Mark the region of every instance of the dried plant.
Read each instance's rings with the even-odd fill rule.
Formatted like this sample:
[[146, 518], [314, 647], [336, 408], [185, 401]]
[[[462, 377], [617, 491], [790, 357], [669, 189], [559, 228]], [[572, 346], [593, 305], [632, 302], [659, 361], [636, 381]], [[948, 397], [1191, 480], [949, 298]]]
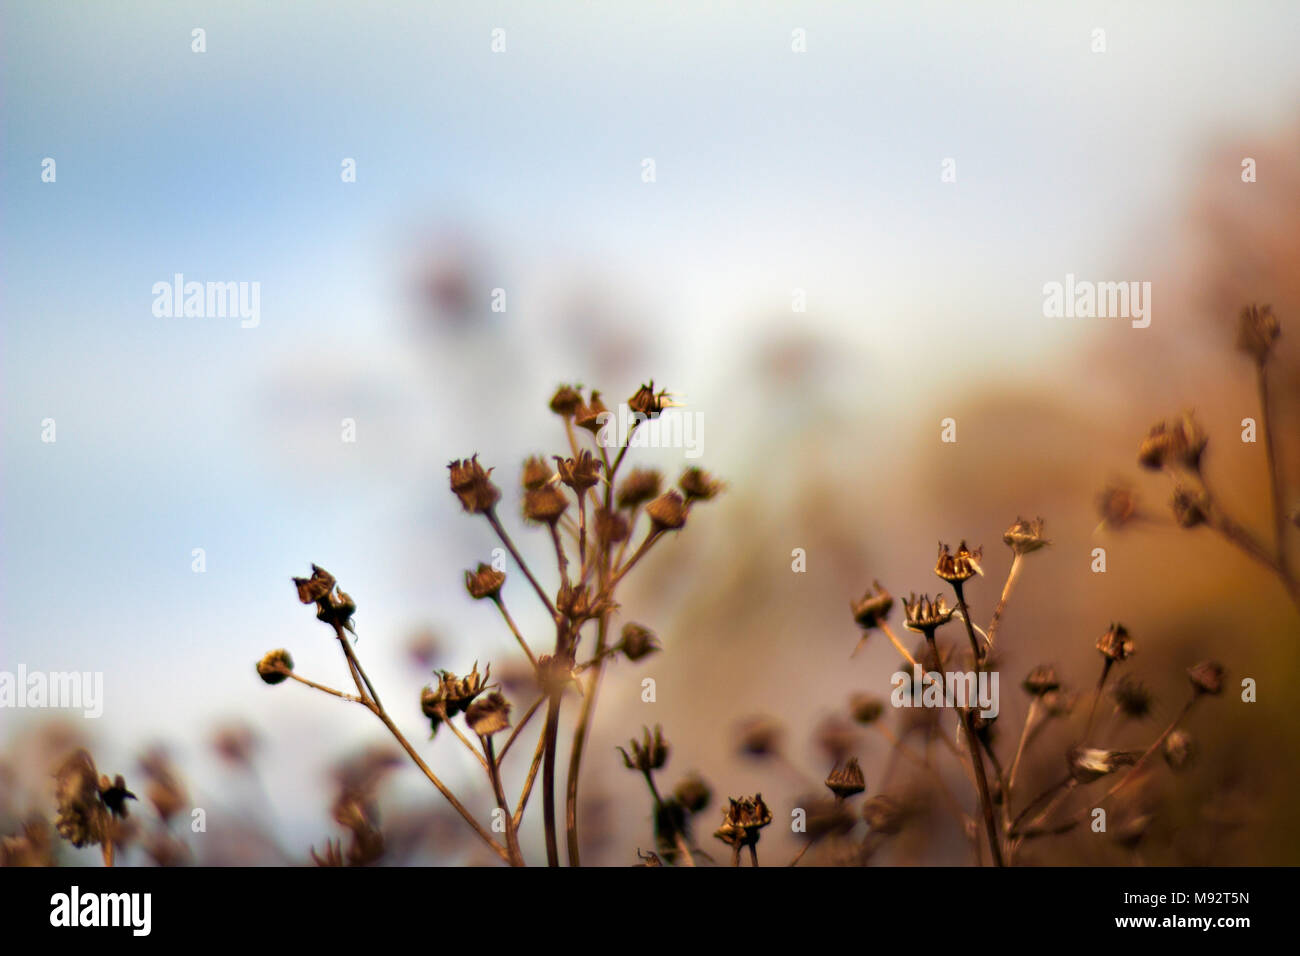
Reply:
[[[466, 513], [482, 518], [504, 546], [552, 623], [554, 637], [548, 652], [538, 653], [506, 606], [506, 567], [484, 563], [465, 573], [465, 587], [473, 599], [491, 601], [528, 662], [536, 695], [512, 725], [513, 706], [491, 680], [491, 664], [462, 674], [442, 669], [418, 699], [435, 737], [444, 727], [473, 755], [492, 794], [504, 844], [461, 801], [399, 729], [364, 670], [351, 640], [356, 604], [327, 571], [313, 564], [311, 577], [294, 579], [300, 602], [315, 605], [318, 619], [332, 628], [351, 675], [355, 693], [341, 691], [298, 675], [288, 650], [271, 650], [257, 664], [257, 672], [268, 685], [293, 681], [369, 710], [382, 722], [407, 755], [483, 843], [503, 861], [516, 866], [525, 864], [518, 832], [540, 769], [547, 863], [560, 865], [556, 781], [562, 747], [559, 738], [561, 709], [576, 694], [577, 720], [568, 749], [563, 823], [569, 865], [579, 865], [578, 783], [601, 677], [607, 663], [618, 654], [636, 662], [658, 649], [653, 633], [639, 624], [627, 623], [616, 640], [611, 627], [619, 586], [662, 538], [684, 527], [695, 504], [715, 498], [722, 484], [698, 468], [686, 468], [675, 490], [661, 491], [662, 478], [657, 471], [637, 468], [618, 481], [631, 441], [618, 446], [615, 455], [601, 436], [609, 414], [598, 392], [563, 386], [554, 394], [549, 407], [564, 423], [568, 455], [527, 458], [520, 477], [524, 523], [550, 536], [555, 558], [555, 585], [547, 588], [521, 554], [498, 514], [503, 493], [476, 455], [449, 464], [450, 487]], [[372, 863], [384, 852], [366, 797], [350, 792], [336, 804], [335, 819], [353, 834], [349, 851], [332, 842], [315, 859], [323, 865]], [[634, 743], [628, 765], [641, 769], [656, 796], [662, 830], [683, 863], [693, 862], [678, 825], [668, 822], [681, 803], [659, 799], [652, 774], [667, 756], [659, 731], [651, 740], [648, 730], [645, 745]], [[512, 806], [501, 771], [504, 759], [536, 714], [543, 714], [529, 769]], [[656, 392], [651, 382], [628, 399], [632, 432], [673, 404], [665, 391]]]

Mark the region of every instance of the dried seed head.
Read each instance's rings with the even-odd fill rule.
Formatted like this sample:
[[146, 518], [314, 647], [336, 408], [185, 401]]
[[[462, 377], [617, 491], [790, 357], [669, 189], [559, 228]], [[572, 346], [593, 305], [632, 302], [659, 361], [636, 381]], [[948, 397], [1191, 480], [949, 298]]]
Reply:
[[643, 415], [647, 418], [657, 418], [665, 408], [673, 407], [675, 403], [668, 399], [666, 390], [655, 393], [653, 386], [653, 379], [647, 384], [643, 384], [628, 401], [628, 407], [631, 412]]
[[646, 506], [646, 513], [652, 522], [653, 528], [656, 532], [671, 530], [677, 530], [683, 527], [686, 522], [688, 510], [683, 498], [677, 491], [669, 490]]
[[662, 726], [656, 725], [652, 734], [649, 728], [643, 728], [643, 735], [640, 741], [634, 739], [630, 741], [631, 753], [621, 747], [617, 748], [623, 757], [626, 767], [643, 773], [662, 768], [668, 759], [669, 745], [662, 739]]
[[456, 460], [448, 464], [451, 490], [458, 496], [465, 511], [473, 514], [490, 512], [500, 499], [500, 490], [490, 481], [491, 468], [485, 470], [478, 462], [477, 454], [466, 460]]
[[536, 456], [532, 456], [526, 460], [523, 468], [521, 482], [525, 490], [531, 491], [536, 490], [547, 484], [555, 477], [554, 473], [544, 460]]
[[881, 794], [865, 800], [862, 811], [862, 816], [872, 831], [887, 835], [894, 835], [901, 831], [905, 816], [903, 808], [892, 797]]
[[98, 775], [90, 755], [85, 749], [79, 749], [69, 756], [55, 774], [57, 807], [56, 826], [58, 833], [76, 847], [101, 843], [108, 831], [109, 817], [107, 810], [100, 799]]
[[1148, 469], [1157, 470], [1177, 464], [1195, 472], [1199, 471], [1200, 461], [1209, 439], [1189, 410], [1176, 420], [1159, 422], [1153, 425], [1147, 437], [1140, 446], [1138, 460], [1141, 466]]
[[712, 798], [712, 791], [705, 781], [696, 774], [691, 774], [678, 784], [673, 793], [674, 799], [689, 813], [694, 814], [702, 811], [707, 808]]
[[849, 702], [850, 712], [855, 721], [864, 725], [872, 724], [880, 718], [884, 711], [884, 701], [877, 696], [859, 693], [852, 695]]
[[860, 627], [867, 630], [877, 627], [888, 618], [893, 606], [894, 600], [891, 594], [876, 579], [873, 590], [868, 590], [860, 600], [850, 603], [855, 622]]
[[632, 470], [620, 485], [617, 495], [618, 508], [628, 509], [652, 500], [660, 494], [662, 475], [657, 470], [638, 468]]
[[620, 647], [623, 653], [629, 660], [637, 661], [659, 650], [660, 646], [654, 634], [648, 629], [641, 625], [629, 622], [623, 626]]
[[1225, 673], [1223, 666], [1219, 663], [1214, 661], [1203, 661], [1188, 669], [1187, 673], [1192, 684], [1194, 695], [1218, 695], [1222, 693]]
[[814, 739], [816, 743], [832, 764], [838, 764], [848, 759], [854, 751], [858, 749], [861, 743], [860, 733], [854, 725], [837, 715], [830, 715], [823, 719], [817, 726]]
[[1031, 553], [1044, 547], [1051, 543], [1042, 534], [1044, 525], [1043, 518], [1036, 518], [1031, 521], [1018, 517], [1016, 522], [1003, 534], [1003, 540], [1018, 556]]
[[292, 579], [297, 589], [300, 602], [304, 604], [316, 603], [326, 599], [335, 586], [335, 580], [333, 576], [319, 566], [312, 564], [312, 576], [308, 578], [300, 578], [296, 577]]
[[621, 513], [600, 508], [595, 512], [595, 528], [597, 540], [604, 546], [620, 543], [628, 538], [630, 533], [630, 527], [627, 517]]
[[866, 787], [865, 779], [857, 758], [851, 757], [841, 765], [837, 764], [825, 780], [825, 784], [838, 799], [844, 799], [865, 791]]
[[1113, 662], [1124, 661], [1135, 652], [1135, 646], [1126, 628], [1121, 624], [1112, 623], [1108, 631], [1099, 638], [1096, 646], [1098, 651], [1105, 657]]
[[935, 572], [940, 578], [954, 584], [961, 583], [982, 572], [979, 563], [982, 553], [982, 549], [969, 550], [964, 540], [962, 540], [955, 555], [950, 553], [948, 545], [940, 543]]
[[914, 593], [903, 601], [905, 613], [905, 628], [920, 633], [931, 633], [939, 627], [950, 622], [956, 610], [948, 607], [942, 594], [932, 602], [927, 594], [918, 596]]
[[1137, 517], [1137, 497], [1132, 488], [1124, 484], [1114, 483], [1107, 486], [1098, 494], [1097, 505], [1102, 525], [1112, 529], [1118, 529], [1129, 523]]
[[137, 799], [136, 795], [127, 789], [123, 775], [119, 774], [110, 782], [108, 775], [101, 775], [98, 784], [100, 798], [113, 817], [125, 819], [129, 814], [124, 801]]
[[572, 685], [581, 692], [581, 686], [575, 674], [572, 661], [566, 657], [544, 654], [539, 656], [536, 671], [536, 682], [543, 693], [548, 696], [561, 693]]
[[555, 607], [574, 624], [596, 617], [613, 606], [607, 599], [596, 599], [588, 585], [584, 584], [575, 585], [565, 580], [557, 593]]
[[782, 727], [772, 719], [764, 716], [756, 716], [743, 721], [738, 727], [738, 749], [745, 754], [757, 757], [765, 757], [778, 753], [783, 732]]
[[1022, 683], [1022, 687], [1030, 694], [1037, 697], [1041, 697], [1060, 688], [1060, 682], [1055, 668], [1049, 665], [1039, 665], [1032, 670]]
[[1174, 490], [1171, 502], [1171, 507], [1176, 521], [1182, 528], [1191, 528], [1205, 523], [1208, 519], [1209, 501], [1203, 492], [1180, 484]]
[[1041, 701], [1047, 715], [1051, 717], [1061, 717], [1068, 716], [1073, 710], [1077, 702], [1077, 695], [1069, 693], [1061, 689], [1049, 691], [1042, 696]]
[[443, 670], [438, 672], [441, 680], [440, 692], [446, 717], [450, 718], [465, 711], [473, 700], [487, 689], [490, 676], [490, 664], [482, 676], [478, 673], [476, 661], [471, 672], [463, 678], [459, 678], [450, 671]]
[[472, 731], [480, 737], [490, 736], [510, 727], [509, 716], [511, 705], [501, 693], [494, 691], [472, 702], [466, 710], [466, 721]]
[[339, 590], [335, 590], [324, 600], [318, 603], [317, 619], [331, 625], [336, 625], [352, 630], [352, 624], [351, 619], [356, 610], [356, 604], [348, 594]]
[[421, 710], [425, 717], [430, 720], [431, 728], [431, 733], [435, 734], [443, 721], [447, 719], [446, 699], [443, 690], [443, 686], [440, 681], [436, 686], [426, 686], [422, 689], [420, 698]]
[[1280, 323], [1273, 313], [1270, 305], [1248, 305], [1240, 311], [1236, 345], [1239, 350], [1251, 356], [1261, 366], [1266, 362], [1280, 335]]
[[1144, 719], [1150, 716], [1153, 703], [1153, 697], [1150, 691], [1138, 681], [1126, 676], [1116, 683], [1111, 690], [1117, 710], [1126, 717], [1132, 719]]
[[638, 859], [642, 861], [637, 865], [641, 867], [662, 867], [663, 863], [659, 856], [653, 852], [643, 853], [638, 847], [637, 852]]
[[724, 488], [724, 484], [702, 469], [693, 466], [685, 469], [679, 480], [678, 485], [688, 502], [697, 500], [704, 501], [710, 500], [717, 496]]
[[1163, 749], [1164, 758], [1172, 770], [1179, 771], [1186, 767], [1194, 755], [1194, 745], [1191, 737], [1185, 730], [1175, 729], [1166, 737]]
[[761, 794], [755, 794], [754, 797], [730, 798], [728, 808], [724, 813], [723, 823], [714, 835], [725, 843], [732, 846], [751, 846], [757, 843], [761, 829], [769, 825], [772, 821], [771, 811], [762, 800]]
[[1113, 772], [1123, 766], [1131, 766], [1136, 762], [1138, 755], [1134, 753], [1111, 751], [1093, 748], [1075, 747], [1067, 755], [1071, 776], [1080, 783], [1089, 783]]
[[609, 413], [607, 408], [601, 399], [599, 391], [593, 390], [589, 401], [580, 403], [574, 412], [574, 420], [575, 424], [596, 434], [600, 432], [608, 418]]
[[582, 449], [576, 458], [563, 458], [554, 455], [560, 481], [572, 489], [580, 496], [600, 482], [601, 462], [594, 457], [589, 449]]
[[539, 488], [527, 491], [524, 500], [524, 516], [526, 520], [538, 523], [543, 523], [553, 526], [558, 522], [570, 503], [567, 496], [553, 484], [549, 483]]
[[574, 416], [582, 402], [581, 392], [576, 388], [569, 385], [561, 385], [554, 394], [549, 404], [550, 409], [555, 413], [566, 418]]
[[490, 565], [480, 562], [474, 572], [465, 570], [465, 581], [468, 592], [474, 599], [497, 598], [506, 579], [505, 572], [496, 570]]
[[267, 653], [256, 665], [258, 674], [265, 683], [273, 685], [283, 682], [287, 679], [294, 666], [292, 658], [288, 651], [284, 649], [277, 649]]

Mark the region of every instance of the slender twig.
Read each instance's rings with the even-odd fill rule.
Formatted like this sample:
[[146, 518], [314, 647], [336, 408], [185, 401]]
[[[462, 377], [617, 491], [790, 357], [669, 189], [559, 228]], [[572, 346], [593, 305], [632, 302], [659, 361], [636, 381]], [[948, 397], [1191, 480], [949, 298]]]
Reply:
[[480, 741], [486, 760], [485, 762], [499, 809], [503, 815], [508, 850], [511, 864], [518, 867], [524, 866], [524, 862], [518, 841], [515, 827], [505, 795], [499, 770], [499, 763], [494, 751], [494, 745], [491, 735], [480, 735]]
[[498, 608], [509, 628], [534, 668], [537, 668], [537, 659], [511, 616], [505, 607], [503, 599], [499, 593], [493, 596], [493, 601]]
[[550, 614], [553, 619], [557, 619], [558, 615], [553, 603], [545, 591], [537, 581], [495, 513], [495, 508], [485, 512], [485, 517], [533, 587], [539, 598]]

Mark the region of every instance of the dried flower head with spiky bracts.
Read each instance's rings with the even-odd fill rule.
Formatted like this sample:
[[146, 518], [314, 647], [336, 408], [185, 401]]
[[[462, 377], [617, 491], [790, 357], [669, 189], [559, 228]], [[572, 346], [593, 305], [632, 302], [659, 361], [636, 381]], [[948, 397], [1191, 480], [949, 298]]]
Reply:
[[940, 595], [932, 601], [928, 594], [917, 595], [913, 593], [903, 601], [905, 614], [905, 628], [923, 634], [931, 641], [937, 628], [949, 623], [954, 615], [956, 609], [948, 607], [945, 597]]
[[649, 728], [644, 728], [642, 738], [638, 740], [634, 739], [629, 742], [631, 753], [622, 747], [617, 748], [622, 755], [626, 767], [644, 773], [662, 768], [667, 761], [669, 749], [667, 742], [663, 740], [661, 726], [656, 725], [652, 733]]
[[644, 626], [630, 622], [624, 625], [622, 632], [622, 639], [618, 647], [627, 659], [633, 661], [638, 661], [660, 650], [660, 645], [654, 634]]
[[620, 485], [616, 499], [619, 509], [632, 509], [656, 498], [661, 493], [662, 475], [657, 470], [639, 468], [631, 471]]
[[288, 679], [292, 674], [294, 665], [292, 657], [286, 649], [278, 649], [269, 652], [259, 661], [256, 668], [259, 676], [266, 683], [272, 685], [278, 684]]
[[1022, 685], [1026, 692], [1035, 697], [1041, 697], [1060, 688], [1061, 684], [1055, 668], [1049, 665], [1040, 665], [1031, 670], [1022, 683]]
[[481, 737], [490, 736], [510, 727], [509, 715], [511, 708], [509, 703], [501, 693], [494, 691], [474, 701], [465, 709], [466, 723], [475, 734]]
[[955, 554], [950, 552], [948, 545], [940, 543], [935, 572], [941, 579], [953, 584], [958, 584], [983, 573], [979, 563], [982, 553], [982, 548], [969, 549], [964, 539], [960, 544]]
[[1188, 675], [1195, 695], [1218, 695], [1222, 693], [1225, 674], [1224, 666], [1215, 661], [1203, 661], [1188, 669]]
[[579, 451], [576, 457], [562, 458], [558, 455], [553, 457], [557, 464], [557, 473], [560, 481], [575, 492], [580, 497], [589, 489], [598, 485], [601, 480], [601, 462], [595, 458], [590, 450], [584, 448]]
[[474, 514], [486, 513], [492, 510], [500, 499], [501, 495], [500, 491], [490, 479], [492, 468], [485, 469], [478, 463], [478, 455], [476, 454], [469, 459], [452, 461], [449, 465], [451, 489], [459, 499], [465, 511]]
[[57, 808], [56, 827], [58, 834], [78, 848], [88, 845], [100, 845], [105, 865], [113, 866], [115, 846], [123, 842], [125, 831], [116, 823], [130, 815], [125, 801], [136, 799], [136, 795], [128, 790], [124, 777], [120, 774], [111, 779], [105, 774], [99, 774], [90, 753], [81, 747], [64, 760], [55, 775], [55, 795]]
[[1003, 541], [1015, 554], [1020, 555], [1031, 553], [1047, 546], [1050, 542], [1043, 536], [1044, 522], [1041, 517], [1029, 521], [1019, 516], [1016, 522], [1003, 534]]
[[760, 831], [772, 822], [772, 813], [762, 799], [761, 793], [752, 797], [730, 798], [721, 826], [715, 832], [715, 837], [733, 848], [733, 865], [739, 865], [740, 852], [743, 847], [749, 847], [752, 865], [758, 866], [756, 848], [760, 835]]
[[837, 764], [826, 779], [825, 784], [838, 800], [843, 800], [851, 796], [864, 792], [866, 788], [865, 778], [858, 761], [857, 757], [851, 757], [841, 765]]
[[1106, 660], [1111, 663], [1126, 661], [1135, 651], [1135, 644], [1126, 628], [1121, 624], [1112, 623], [1106, 632], [1098, 639], [1096, 647]]
[[894, 605], [893, 597], [876, 579], [873, 590], [868, 590], [861, 599], [850, 603], [854, 619], [858, 626], [866, 630], [879, 627], [888, 617]]
[[500, 593], [506, 579], [506, 572], [497, 570], [488, 564], [480, 562], [475, 571], [465, 571], [465, 582], [468, 593], [476, 600], [481, 600], [487, 598], [496, 599]]
[[1236, 345], [1239, 350], [1252, 357], [1257, 364], [1262, 365], [1266, 363], [1273, 351], [1280, 334], [1280, 324], [1270, 305], [1252, 305], [1244, 306], [1239, 314]]
[[679, 480], [678, 485], [687, 502], [696, 501], [709, 501], [716, 497], [723, 489], [723, 483], [717, 480], [706, 471], [700, 468], [692, 466], [685, 469]]

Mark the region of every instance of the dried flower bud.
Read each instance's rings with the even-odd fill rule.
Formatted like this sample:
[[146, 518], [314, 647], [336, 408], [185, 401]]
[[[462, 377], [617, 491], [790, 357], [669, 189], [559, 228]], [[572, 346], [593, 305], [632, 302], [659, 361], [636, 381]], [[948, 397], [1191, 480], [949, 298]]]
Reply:
[[595, 528], [597, 540], [603, 545], [617, 544], [627, 539], [630, 533], [630, 527], [627, 517], [619, 512], [600, 508], [595, 513]]
[[1126, 717], [1132, 719], [1144, 719], [1150, 715], [1153, 703], [1152, 693], [1140, 682], [1126, 676], [1116, 683], [1111, 690], [1117, 710]]
[[874, 591], [868, 590], [860, 600], [851, 603], [851, 608], [855, 622], [862, 628], [867, 630], [877, 627], [888, 618], [893, 606], [894, 600], [891, 594], [876, 580], [874, 584]]
[[475, 572], [465, 571], [465, 581], [468, 592], [474, 599], [479, 600], [486, 598], [497, 598], [506, 579], [505, 572], [496, 570], [492, 566], [480, 562]]
[[348, 594], [340, 590], [336, 590], [318, 603], [317, 619], [331, 625], [352, 629], [351, 619], [356, 610], [356, 604]]
[[722, 826], [714, 833], [717, 838], [734, 847], [751, 846], [757, 843], [761, 829], [772, 823], [772, 814], [762, 799], [761, 794], [755, 794], [754, 798], [744, 797], [739, 799], [731, 798], [729, 808], [725, 811]]
[[557, 470], [561, 482], [572, 489], [580, 496], [600, 482], [602, 463], [595, 458], [589, 449], [582, 449], [576, 458], [564, 458], [553, 456], [557, 464]]
[[927, 594], [922, 594], [919, 598], [913, 593], [910, 598], [903, 601], [905, 613], [905, 628], [920, 633], [931, 633], [940, 626], [949, 623], [956, 610], [947, 606], [945, 598], [941, 595], [932, 602]]
[[1194, 755], [1194, 747], [1192, 739], [1188, 733], [1180, 729], [1175, 729], [1166, 737], [1163, 749], [1164, 758], [1172, 770], [1179, 771], [1185, 768]]
[[521, 481], [523, 487], [529, 491], [537, 490], [550, 482], [556, 476], [550, 468], [540, 457], [532, 456], [526, 460], [523, 469]]
[[490, 664], [483, 675], [479, 675], [476, 661], [471, 672], [463, 678], [459, 678], [451, 672], [444, 670], [439, 672], [441, 683], [440, 691], [443, 702], [446, 717], [450, 718], [465, 711], [473, 700], [487, 689], [490, 676]]
[[490, 481], [491, 468], [485, 470], [478, 462], [477, 454], [466, 460], [455, 460], [449, 464], [451, 490], [458, 496], [465, 511], [473, 514], [490, 512], [500, 499], [500, 490]]
[[653, 499], [660, 494], [662, 476], [657, 470], [637, 468], [631, 471], [620, 485], [617, 495], [618, 508], [629, 509]]
[[443, 686], [440, 681], [437, 686], [425, 686], [422, 690], [420, 700], [421, 710], [425, 717], [429, 719], [431, 724], [431, 733], [435, 734], [443, 721], [447, 719], [446, 699], [443, 690]]
[[551, 400], [549, 406], [553, 412], [566, 418], [574, 416], [582, 402], [581, 394], [575, 387], [567, 385], [561, 385], [557, 390]]
[[1115, 483], [1109, 485], [1098, 495], [1097, 505], [1102, 524], [1106, 528], [1118, 529], [1134, 520], [1137, 516], [1137, 497], [1133, 490], [1127, 485]]
[[887, 835], [894, 835], [901, 831], [905, 815], [902, 807], [891, 797], [881, 794], [868, 799], [863, 805], [862, 814], [871, 831]]
[[336, 583], [334, 577], [328, 572], [312, 563], [312, 576], [308, 578], [300, 578], [296, 577], [292, 579], [297, 588], [300, 602], [304, 604], [316, 603], [325, 599], [333, 589]]
[[470, 704], [466, 710], [466, 722], [474, 733], [481, 737], [492, 735], [510, 727], [509, 716], [511, 705], [501, 693], [494, 691]]
[[648, 629], [641, 625], [634, 623], [626, 623], [622, 630], [622, 639], [620, 645], [623, 653], [629, 660], [637, 661], [659, 650], [660, 646], [654, 634]]
[[769, 717], [757, 716], [743, 721], [737, 729], [739, 750], [745, 754], [757, 757], [764, 757], [778, 753], [782, 732], [782, 727]]
[[678, 485], [688, 502], [697, 500], [704, 501], [710, 500], [717, 496], [724, 488], [723, 483], [715, 478], [707, 472], [697, 467], [688, 467], [682, 474], [679, 480]]
[[687, 520], [687, 508], [683, 498], [677, 491], [669, 490], [646, 506], [646, 512], [656, 532], [681, 529]]
[[539, 488], [527, 491], [524, 500], [524, 517], [530, 521], [555, 526], [569, 505], [568, 497], [553, 484], [548, 483]]
[[1037, 697], [1041, 697], [1052, 691], [1057, 690], [1061, 685], [1055, 668], [1049, 665], [1039, 665], [1032, 670], [1022, 683], [1022, 687], [1030, 694]]
[[1205, 523], [1208, 518], [1209, 502], [1204, 493], [1197, 490], [1180, 485], [1175, 488], [1171, 502], [1171, 507], [1176, 521], [1182, 528], [1191, 528]]
[[675, 789], [673, 794], [674, 798], [688, 813], [695, 814], [707, 808], [712, 798], [712, 792], [706, 782], [696, 774], [692, 774], [681, 781]]
[[256, 665], [257, 672], [263, 681], [270, 685], [275, 685], [288, 679], [288, 673], [293, 671], [294, 666], [292, 658], [288, 651], [284, 649], [279, 649], [268, 652]]
[[1185, 412], [1179, 420], [1157, 422], [1139, 448], [1138, 463], [1145, 468], [1157, 470], [1176, 464], [1183, 466], [1194, 472], [1199, 470], [1201, 457], [1208, 442], [1208, 437], [1196, 421], [1191, 412]]
[[1090, 748], [1078, 747], [1071, 750], [1067, 755], [1071, 776], [1080, 783], [1089, 783], [1113, 772], [1123, 766], [1131, 766], [1136, 762], [1138, 755], [1133, 753], [1121, 752]]
[[1240, 311], [1236, 346], [1239, 350], [1251, 356], [1261, 366], [1266, 362], [1280, 335], [1280, 323], [1273, 313], [1270, 305], [1248, 305]]
[[982, 549], [969, 550], [964, 539], [959, 545], [956, 554], [950, 553], [948, 545], [940, 543], [935, 571], [936, 575], [950, 583], [956, 584], [964, 582], [977, 574], [983, 573], [979, 565]]
[[1121, 624], [1112, 624], [1108, 631], [1099, 638], [1096, 646], [1098, 651], [1109, 660], [1113, 662], [1124, 661], [1135, 652], [1135, 645], [1125, 627]]
[[851, 713], [855, 721], [864, 725], [872, 724], [880, 718], [884, 711], [884, 701], [880, 698], [873, 695], [863, 694], [855, 694], [851, 696], [849, 704]]
[[857, 758], [852, 756], [842, 766], [837, 764], [826, 779], [825, 784], [837, 798], [841, 800], [865, 791], [866, 787], [865, 779]]
[[837, 764], [848, 759], [854, 751], [860, 747], [861, 741], [860, 733], [855, 726], [837, 715], [831, 715], [822, 720], [818, 725], [815, 732], [815, 742], [832, 764]]
[[598, 391], [593, 390], [589, 402], [580, 403], [574, 413], [574, 420], [575, 424], [597, 435], [603, 428], [609, 412], [601, 399]]
[[643, 728], [643, 738], [639, 741], [635, 739], [630, 741], [631, 755], [622, 747], [617, 748], [622, 755], [627, 768], [636, 770], [644, 773], [662, 768], [668, 759], [669, 745], [662, 739], [662, 726], [656, 725], [652, 734], [649, 728]]
[[642, 385], [638, 390], [628, 401], [628, 407], [631, 412], [643, 415], [647, 418], [657, 418], [665, 408], [671, 407], [675, 404], [667, 399], [667, 391], [663, 390], [656, 394], [653, 388], [653, 380], [647, 385]]
[[1205, 695], [1218, 695], [1222, 692], [1225, 672], [1222, 665], [1214, 661], [1203, 661], [1188, 669], [1188, 675], [1193, 687], [1193, 691], [1196, 696]]
[[1018, 556], [1031, 553], [1044, 547], [1051, 543], [1042, 534], [1044, 525], [1043, 518], [1037, 518], [1030, 521], [1018, 516], [1016, 523], [1003, 534], [1003, 540]]

